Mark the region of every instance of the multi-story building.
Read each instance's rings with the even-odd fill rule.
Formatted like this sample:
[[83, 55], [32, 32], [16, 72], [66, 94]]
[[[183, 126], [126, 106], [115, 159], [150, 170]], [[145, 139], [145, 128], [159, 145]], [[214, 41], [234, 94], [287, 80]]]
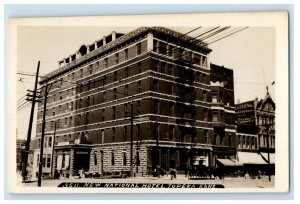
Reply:
[[267, 171], [269, 167], [268, 168], [269, 159], [273, 174], [275, 169], [275, 104], [267, 90], [266, 98], [259, 100], [257, 98], [254, 100], [236, 104], [237, 130], [237, 156], [239, 161], [250, 171], [264, 170]]
[[[209, 54], [212, 50], [203, 42], [169, 29], [160, 27], [143, 27], [126, 34], [113, 32], [109, 35], [89, 45], [82, 45], [79, 50], [59, 62], [59, 68], [48, 74], [39, 82], [44, 94], [46, 86], [51, 89], [47, 98], [43, 169], [43, 174], [53, 173], [55, 169], [66, 175], [74, 176], [81, 169], [87, 171], [100, 173], [118, 171], [132, 171], [136, 173], [151, 174], [158, 166], [164, 170], [175, 168], [179, 171], [183, 171], [194, 165], [214, 166], [218, 158], [226, 159], [235, 158], [236, 153], [234, 117], [234, 100], [233, 71], [210, 63]], [[40, 103], [38, 108], [36, 142], [33, 146], [35, 150], [33, 167], [37, 173], [40, 141], [42, 129], [43, 103]], [[54, 136], [53, 122], [59, 123]]]

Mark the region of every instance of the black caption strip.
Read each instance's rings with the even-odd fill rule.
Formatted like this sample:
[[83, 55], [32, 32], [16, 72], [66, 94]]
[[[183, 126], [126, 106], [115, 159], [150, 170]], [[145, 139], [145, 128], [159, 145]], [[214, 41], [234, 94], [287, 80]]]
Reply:
[[77, 182], [71, 183], [73, 182], [64, 182], [60, 184], [59, 183], [58, 187], [75, 188], [224, 188], [224, 186], [220, 184], [164, 184], [146, 183], [88, 183], [80, 182], [82, 183]]

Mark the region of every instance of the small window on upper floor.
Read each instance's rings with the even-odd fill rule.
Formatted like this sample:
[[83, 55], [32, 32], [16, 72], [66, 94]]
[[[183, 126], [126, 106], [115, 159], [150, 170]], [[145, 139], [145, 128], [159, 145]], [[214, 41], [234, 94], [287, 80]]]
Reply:
[[115, 56], [115, 64], [119, 64], [119, 53], [116, 53]]
[[140, 55], [142, 50], [141, 49], [141, 43], [138, 43], [136, 46], [137, 55]]
[[125, 54], [125, 60], [128, 60], [128, 49], [126, 49], [124, 50]]

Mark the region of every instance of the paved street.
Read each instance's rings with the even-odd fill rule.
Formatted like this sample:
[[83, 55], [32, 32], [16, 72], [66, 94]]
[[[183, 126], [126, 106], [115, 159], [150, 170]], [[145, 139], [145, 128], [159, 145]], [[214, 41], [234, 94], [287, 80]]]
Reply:
[[[184, 175], [178, 175], [176, 179], [171, 180], [171, 176], [165, 176], [161, 178], [147, 177], [139, 177], [120, 179], [92, 179], [90, 178], [72, 179], [45, 180], [42, 181], [42, 186], [47, 187], [54, 187], [58, 186], [61, 182], [72, 182], [77, 183], [81, 182], [86, 183], [138, 183], [165, 184], [163, 183], [170, 184], [222, 184], [226, 188], [270, 188], [274, 187], [275, 179], [274, 175], [271, 182], [268, 181], [268, 177], [266, 176], [261, 179], [245, 179], [244, 177], [234, 178], [225, 177], [225, 179], [221, 180], [210, 179], [198, 180], [191, 180], [187, 179]], [[20, 183], [20, 185], [31, 187], [37, 186], [37, 180], [32, 182], [23, 184]]]

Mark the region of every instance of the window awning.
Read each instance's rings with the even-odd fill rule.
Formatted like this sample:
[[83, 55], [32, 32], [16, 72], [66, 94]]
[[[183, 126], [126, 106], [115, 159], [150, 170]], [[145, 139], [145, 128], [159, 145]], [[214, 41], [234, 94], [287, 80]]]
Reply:
[[[238, 159], [240, 163], [247, 164], [267, 164], [267, 163], [260, 154], [259, 154], [255, 152], [240, 152], [236, 153], [238, 154]], [[268, 153], [262, 153], [265, 158], [267, 159], [267, 154]], [[275, 158], [275, 155], [272, 157]], [[271, 161], [272, 161], [272, 159], [270, 159]], [[264, 155], [265, 154], [266, 154], [266, 156]], [[271, 158], [271, 156], [269, 157]], [[273, 162], [274, 160], [273, 158]]]
[[217, 159], [217, 161], [218, 161], [225, 166], [243, 166], [243, 164], [236, 160], [232, 159]]

